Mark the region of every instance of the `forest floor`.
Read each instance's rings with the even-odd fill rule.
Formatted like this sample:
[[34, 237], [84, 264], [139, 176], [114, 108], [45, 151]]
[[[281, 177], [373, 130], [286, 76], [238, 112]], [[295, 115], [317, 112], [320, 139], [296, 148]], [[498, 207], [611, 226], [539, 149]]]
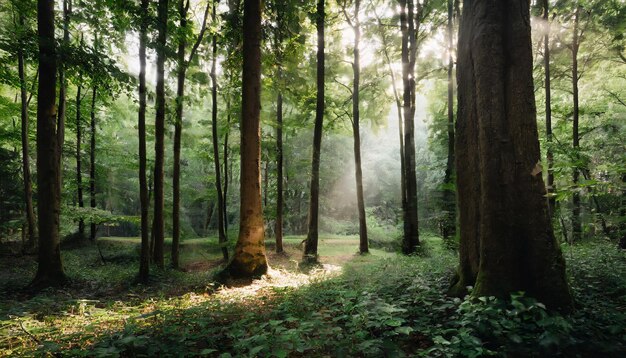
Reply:
[[67, 287], [46, 290], [35, 295], [23, 289], [36, 271], [35, 257], [4, 256], [0, 258], [0, 356], [39, 356], [48, 354], [64, 356], [209, 356], [214, 357], [387, 356], [480, 356], [493, 355], [540, 356], [623, 357], [626, 353], [626, 255], [612, 244], [598, 240], [564, 248], [570, 282], [577, 306], [573, 314], [564, 316], [546, 311], [542, 304], [519, 293], [506, 302], [488, 298], [477, 300], [449, 298], [444, 295], [458, 258], [453, 252], [443, 249], [440, 238], [425, 235], [420, 256], [406, 257], [381, 250], [362, 256], [355, 254], [358, 244], [356, 236], [322, 236], [320, 244], [320, 265], [311, 267], [300, 265], [303, 236], [290, 236], [285, 239], [286, 254], [273, 254], [273, 242], [268, 242], [268, 259], [272, 268], [269, 275], [248, 285], [229, 287], [217, 286], [211, 278], [223, 263], [215, 240], [197, 239], [183, 241], [181, 249], [182, 270], [155, 270], [149, 285], [134, 284], [137, 268], [138, 238], [100, 238], [96, 244], [63, 249], [64, 267], [71, 280]]

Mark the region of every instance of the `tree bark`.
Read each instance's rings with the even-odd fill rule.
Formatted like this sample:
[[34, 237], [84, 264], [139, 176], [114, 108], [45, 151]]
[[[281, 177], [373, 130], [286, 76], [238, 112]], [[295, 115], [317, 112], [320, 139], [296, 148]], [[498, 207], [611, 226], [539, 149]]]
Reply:
[[[276, 251], [277, 253], [281, 253], [284, 251], [283, 246], [283, 208], [284, 206], [283, 191], [283, 135], [282, 131], [283, 127], [283, 99], [282, 92], [279, 88], [279, 92], [277, 96], [277, 115], [276, 138], [277, 183], [276, 215], [275, 229]], [[280, 68], [278, 77], [280, 81], [282, 72]]]
[[460, 265], [457, 279], [451, 290], [452, 295], [465, 295], [467, 286], [475, 286], [472, 295], [506, 298], [513, 292], [523, 291], [543, 302], [549, 308], [569, 310], [572, 302], [565, 275], [565, 263], [552, 230], [539, 161], [540, 157], [532, 76], [532, 54], [530, 28], [529, 2], [522, 0], [493, 1], [465, 1], [461, 22], [457, 73], [458, 83], [458, 113], [456, 127], [456, 163], [460, 217]]
[[139, 281], [144, 283], [148, 281], [149, 277], [150, 249], [149, 222], [149, 203], [148, 188], [146, 172], [146, 155], [147, 151], [146, 144], [146, 126], [145, 122], [146, 112], [146, 54], [147, 32], [148, 21], [147, 17], [149, 0], [141, 0], [140, 20], [139, 51], [140, 68], [139, 77], [139, 102], [138, 125], [139, 147], [139, 169], [141, 220], [141, 246], [139, 276]]
[[226, 239], [228, 239], [228, 219], [227, 202], [227, 198], [229, 183], [229, 163], [228, 159], [229, 155], [229, 150], [228, 143], [230, 130], [231, 118], [230, 96], [228, 96], [226, 101], [227, 121], [227, 129], [224, 134], [223, 155], [223, 174], [224, 172], [223, 201], [222, 206], [224, 222], [224, 231]]
[[414, 8], [412, 0], [401, 0], [402, 61], [403, 67], [403, 85], [404, 89], [403, 98], [404, 130], [404, 150], [405, 172], [402, 174], [405, 176], [406, 206], [403, 210], [404, 230], [404, 235], [402, 245], [402, 250], [404, 254], [410, 254], [415, 253], [419, 243], [416, 170], [415, 157], [414, 125], [415, 105], [415, 86], [414, 71], [417, 47], [416, 38]]
[[[92, 90], [91, 115], [90, 128], [91, 126], [90, 151], [90, 207], [95, 210], [96, 206], [96, 190], [95, 186], [96, 176], [96, 165], [95, 161], [96, 141], [96, 129], [95, 106], [96, 101], [97, 97], [97, 86], [98, 85], [94, 84]], [[95, 243], [97, 228], [96, 223], [92, 220], [90, 227], [90, 241]]]
[[[77, 190], [78, 208], [84, 208], [82, 180], [82, 170], [81, 149], [82, 139], [81, 116], [81, 99], [82, 85], [81, 83], [77, 86], [76, 105], [76, 170]], [[85, 238], [85, 225], [81, 211], [81, 216], [79, 220], [79, 226], [78, 233], [81, 240]]]
[[314, 130], [312, 161], [312, 167], [310, 189], [310, 197], [308, 221], [308, 229], [304, 252], [304, 260], [317, 261], [318, 251], [318, 240], [319, 202], [320, 159], [321, 155], [321, 144], [323, 129], [323, 120], [325, 108], [324, 95], [325, 69], [325, 56], [324, 52], [325, 42], [324, 34], [325, 16], [325, 0], [318, 0], [316, 17], [317, 37], [317, 83], [316, 112]]
[[619, 248], [624, 250], [626, 247], [626, 173], [623, 173], [621, 178], [623, 187], [622, 188], [622, 195], [621, 200], [622, 202], [620, 211], [621, 223], [619, 227], [620, 235]]
[[155, 163], [154, 186], [154, 244], [153, 260], [159, 269], [164, 267], [164, 147], [165, 125], [165, 90], [164, 67], [166, 55], [166, 44], [168, 13], [168, 0], [158, 0], [157, 26], [158, 30], [156, 45], [157, 61], [156, 103], [155, 134]]
[[572, 55], [572, 82], [573, 104], [573, 118], [572, 141], [576, 162], [573, 168], [572, 178], [574, 190], [572, 196], [572, 242], [577, 242], [582, 238], [581, 209], [580, 195], [578, 190], [579, 178], [579, 174], [578, 161], [580, 157], [578, 152], [579, 150], [579, 97], [578, 82], [579, 78], [578, 69], [578, 60], [577, 56], [579, 47], [579, 26], [580, 6], [577, 5], [574, 17], [574, 21], [573, 38], [571, 47]]
[[66, 279], [63, 269], [60, 252], [59, 227], [60, 200], [58, 139], [55, 124], [57, 117], [55, 102], [56, 94], [57, 69], [54, 30], [54, 0], [38, 0], [37, 10], [39, 46], [39, 84], [37, 98], [37, 164], [38, 204], [39, 255], [37, 272], [34, 280], [31, 284], [32, 287], [41, 287], [62, 284]]
[[267, 272], [268, 268], [264, 243], [264, 225], [261, 201], [260, 165], [261, 155], [261, 133], [260, 129], [261, 91], [261, 0], [244, 0], [243, 35], [242, 111], [241, 128], [241, 144], [240, 225], [239, 236], [235, 249], [234, 257], [224, 271], [228, 275], [235, 278], [248, 278], [261, 276]]
[[[224, 199], [222, 189], [222, 183], [219, 156], [219, 144], [217, 114], [218, 109], [217, 98], [217, 75], [216, 71], [217, 55], [217, 36], [215, 33], [212, 38], [212, 56], [211, 73], [210, 73], [212, 84], [211, 92], [212, 100], [212, 132], [214, 165], [216, 176], [215, 183], [217, 195], [218, 219], [218, 238], [224, 260], [228, 262], [229, 256], [228, 249], [226, 245], [227, 240], [224, 227], [224, 216], [223, 203]], [[214, 23], [217, 19], [215, 2], [213, 2], [212, 13], [212, 19]]]
[[63, 35], [61, 56], [61, 60], [58, 66], [59, 87], [59, 98], [58, 113], [56, 129], [58, 152], [57, 150], [57, 158], [59, 170], [58, 193], [59, 201], [61, 197], [61, 191], [63, 171], [62, 161], [65, 133], [65, 123], [67, 102], [66, 98], [67, 86], [67, 81], [65, 75], [65, 62], [63, 59], [69, 46], [69, 29], [70, 17], [72, 10], [72, 4], [71, 0], [63, 0]]
[[354, 145], [355, 167], [356, 188], [357, 198], [357, 207], [359, 219], [359, 254], [369, 254], [367, 231], [363, 186], [361, 158], [360, 121], [359, 97], [360, 81], [360, 42], [361, 32], [359, 16], [360, 4], [360, 0], [354, 0], [354, 22], [353, 26], [354, 34], [353, 65], [352, 63], [353, 73], [353, 94], [352, 98], [353, 112], [353, 131]]
[[545, 108], [546, 128], [547, 150], [546, 158], [547, 164], [547, 186], [548, 200], [551, 217], [553, 217], [556, 209], [556, 185], [554, 179], [554, 174], [553, 170], [554, 166], [554, 157], [552, 149], [552, 142], [553, 138], [552, 129], [551, 102], [551, 86], [550, 63], [550, 42], [549, 5], [548, 0], [543, 0], [543, 19], [545, 23], [544, 44], [544, 72], [545, 78], [544, 82], [545, 88]]
[[454, 123], [454, 82], [453, 77], [454, 63], [452, 55], [453, 49], [453, 0], [447, 0], [448, 19], [447, 28], [448, 52], [448, 63], [447, 74], [448, 78], [447, 99], [447, 115], [448, 121], [447, 125], [448, 143], [448, 149], [446, 167], [444, 178], [444, 184], [443, 199], [445, 216], [444, 219], [442, 234], [444, 242], [448, 242], [455, 236], [456, 230], [456, 200], [454, 187], [455, 181], [454, 165], [455, 157], [455, 149], [454, 144], [455, 140]]
[[[174, 269], [179, 268], [179, 253], [180, 231], [180, 155], [182, 128], [186, 68], [185, 63], [186, 36], [183, 34], [179, 34], [179, 38], [177, 58], [178, 64], [177, 92], [176, 105], [176, 119], [174, 125], [175, 130], [174, 133], [173, 158], [173, 189], [172, 230], [171, 264]], [[185, 4], [185, 0], [179, 0], [180, 28], [186, 31], [187, 23], [187, 16], [188, 8]]]
[[[32, 196], [32, 181], [30, 169], [29, 146], [29, 127], [28, 98], [26, 85], [25, 62], [23, 46], [21, 44], [18, 49], [18, 72], [20, 84], [21, 116], [21, 133], [22, 155], [22, 163], [24, 190], [25, 209], [28, 238], [25, 242], [24, 252], [28, 252], [34, 249], [37, 238], [36, 224]], [[22, 32], [25, 25], [24, 13], [19, 10], [19, 25]]]

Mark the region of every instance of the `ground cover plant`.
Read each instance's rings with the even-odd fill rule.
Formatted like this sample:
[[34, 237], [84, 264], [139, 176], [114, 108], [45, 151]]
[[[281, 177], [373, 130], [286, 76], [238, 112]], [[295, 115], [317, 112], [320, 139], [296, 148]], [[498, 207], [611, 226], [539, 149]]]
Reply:
[[325, 243], [328, 255], [317, 267], [303, 267], [289, 257], [299, 253], [300, 237], [287, 239], [287, 254], [277, 264], [269, 276], [244, 286], [221, 287], [212, 281], [210, 263], [219, 263], [219, 248], [208, 244], [195, 248], [208, 258], [200, 258], [182, 250], [189, 272], [165, 270], [148, 285], [132, 285], [134, 271], [126, 269], [137, 247], [136, 239], [103, 239], [101, 245], [107, 264], [100, 263], [96, 248], [84, 247], [66, 251], [68, 272], [77, 272], [69, 286], [63, 289], [51, 289], [34, 296], [19, 292], [18, 280], [32, 273], [35, 264], [3, 266], [3, 285], [1, 307], [2, 355], [27, 355], [58, 354], [65, 356], [93, 356], [106, 357], [129, 356], [269, 356], [418, 356], [467, 357], [520, 355], [525, 356], [622, 356], [626, 351], [626, 257], [608, 243], [589, 242], [565, 248], [576, 309], [570, 316], [547, 311], [544, 305], [520, 292], [507, 301], [486, 297], [478, 299], [446, 297], [456, 258], [454, 253], [444, 248], [441, 239], [434, 237], [426, 241], [426, 250], [421, 255], [405, 257], [380, 251], [367, 256], [352, 255], [344, 265], [336, 261], [345, 259], [347, 247], [355, 248], [356, 238], [329, 237]]

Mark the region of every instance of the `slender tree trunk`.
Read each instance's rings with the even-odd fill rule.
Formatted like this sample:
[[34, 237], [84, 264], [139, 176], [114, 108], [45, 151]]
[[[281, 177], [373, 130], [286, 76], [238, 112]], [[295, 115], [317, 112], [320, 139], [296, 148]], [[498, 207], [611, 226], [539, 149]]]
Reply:
[[545, 78], [544, 82], [545, 86], [545, 110], [546, 126], [547, 148], [546, 161], [547, 159], [547, 186], [548, 200], [551, 216], [553, 217], [556, 207], [556, 185], [554, 179], [554, 174], [553, 170], [554, 164], [554, 157], [552, 149], [552, 141], [553, 137], [552, 130], [551, 101], [551, 87], [550, 64], [550, 35], [549, 12], [549, 4], [548, 0], [543, 0], [543, 19], [545, 23], [544, 40], [544, 70]]
[[57, 158], [59, 169], [59, 178], [57, 191], [58, 191], [59, 200], [61, 200], [61, 193], [63, 170], [62, 160], [65, 135], [65, 124], [67, 101], [66, 102], [67, 82], [65, 75], [65, 62], [63, 59], [69, 45], [69, 29], [70, 17], [72, 10], [72, 4], [71, 0], [63, 0], [63, 34], [61, 60], [58, 66], [59, 87], [59, 103], [58, 107], [56, 131], [58, 151], [57, 152]]
[[626, 251], [626, 220], [623, 219], [626, 218], [626, 172], [622, 176], [622, 185], [624, 185], [622, 188], [622, 207], [620, 210], [620, 215], [622, 218], [622, 223], [620, 224], [620, 228], [621, 234], [619, 242], [619, 248]]
[[157, 68], [156, 101], [155, 138], [155, 164], [154, 187], [154, 234], [155, 238], [153, 259], [158, 268], [164, 268], [164, 148], [165, 126], [165, 89], [164, 68], [166, 53], [166, 44], [168, 13], [168, 0], [158, 0], [157, 26], [158, 30], [157, 41]]
[[139, 102], [138, 125], [139, 147], [139, 171], [141, 218], [141, 246], [139, 276], [139, 281], [146, 283], [149, 277], [150, 249], [149, 224], [149, 201], [148, 187], [146, 173], [146, 155], [147, 153], [146, 142], [146, 60], [147, 27], [148, 25], [147, 17], [149, 0], [141, 0], [139, 51], [140, 68], [139, 77]]
[[[32, 196], [32, 180], [30, 170], [29, 145], [29, 125], [28, 102], [25, 76], [25, 63], [23, 46], [19, 46], [18, 51], [18, 72], [20, 84], [21, 116], [22, 167], [23, 173], [25, 208], [26, 219], [28, 234], [28, 240], [25, 241], [24, 251], [28, 252], [34, 249], [37, 238], [36, 224]], [[24, 26], [24, 15], [22, 11], [19, 11], [19, 25], [23, 30]]]
[[448, 80], [447, 114], [448, 118], [448, 124], [447, 128], [448, 134], [448, 149], [446, 167], [444, 178], [444, 185], [443, 198], [445, 215], [442, 233], [443, 239], [446, 243], [455, 236], [456, 230], [456, 202], [454, 185], [455, 181], [454, 179], [455, 175], [454, 170], [455, 151], [454, 144], [455, 140], [454, 125], [454, 84], [453, 75], [454, 63], [452, 55], [453, 49], [453, 0], [448, 0], [447, 4], [448, 16], [447, 32], [448, 42], [448, 66], [447, 70]]
[[402, 46], [403, 78], [404, 91], [403, 98], [404, 128], [404, 146], [405, 168], [405, 184], [407, 203], [403, 211], [404, 225], [404, 236], [402, 246], [403, 254], [410, 254], [415, 252], [419, 243], [417, 200], [417, 189], [415, 155], [414, 126], [415, 104], [415, 89], [414, 70], [416, 55], [416, 40], [413, 0], [401, 0], [402, 11], [401, 16]]
[[[173, 189], [172, 230], [171, 264], [174, 269], [179, 268], [179, 253], [180, 231], [180, 156], [182, 129], [185, 83], [186, 68], [185, 63], [186, 36], [179, 33], [179, 38], [177, 58], [178, 64], [177, 92], [176, 105], [176, 119], [174, 125], [175, 130], [174, 134], [173, 159]], [[179, 0], [179, 4], [180, 28], [186, 31], [187, 25], [187, 15], [188, 9], [185, 5], [185, 0]]]
[[[225, 244], [227, 240], [224, 227], [224, 199], [221, 186], [222, 182], [221, 176], [219, 156], [219, 144], [217, 114], [218, 109], [217, 98], [217, 75], [216, 71], [217, 65], [217, 34], [214, 34], [212, 38], [212, 54], [211, 73], [210, 73], [212, 84], [211, 92], [212, 100], [212, 132], [214, 165], [216, 176], [215, 183], [217, 195], [218, 229], [218, 238], [221, 248], [223, 257], [226, 262], [229, 258], [228, 249]], [[217, 20], [215, 2], [213, 2], [212, 15], [213, 22]]]
[[37, 98], [37, 156], [38, 212], [39, 250], [38, 269], [31, 287], [39, 287], [62, 284], [66, 279], [63, 269], [60, 252], [59, 227], [60, 201], [59, 182], [58, 139], [55, 127], [57, 116], [55, 103], [56, 95], [57, 66], [54, 33], [54, 0], [38, 0], [37, 10], [39, 46], [39, 68], [40, 74]]
[[[280, 89], [277, 98], [277, 116], [276, 139], [277, 183], [276, 215], [275, 229], [276, 247], [276, 252], [281, 253], [284, 251], [283, 246], [283, 209], [284, 205], [283, 192], [283, 135], [282, 131], [283, 123], [283, 97]], [[282, 70], [280, 68], [278, 77], [280, 80]]]
[[352, 98], [353, 112], [353, 130], [354, 146], [357, 205], [359, 220], [359, 254], [365, 254], [369, 252], [365, 209], [363, 189], [362, 169], [361, 160], [360, 119], [359, 101], [360, 77], [360, 44], [361, 31], [359, 18], [360, 0], [354, 0], [355, 13], [353, 28], [354, 32], [354, 57], [352, 66], [353, 70], [353, 94]]
[[[91, 120], [90, 124], [91, 128], [90, 149], [90, 207], [95, 210], [96, 206], [96, 191], [95, 187], [96, 175], [96, 165], [95, 161], [96, 141], [96, 129], [95, 106], [96, 101], [97, 97], [97, 85], [94, 84], [92, 91], [91, 114]], [[97, 229], [96, 223], [92, 221], [90, 225], [90, 241], [95, 242]]]
[[228, 159], [229, 155], [229, 151], [228, 142], [230, 130], [231, 118], [230, 96], [227, 96], [226, 104], [227, 118], [227, 129], [224, 135], [223, 153], [224, 157], [223, 162], [224, 183], [223, 190], [223, 199], [222, 206], [224, 222], [224, 231], [226, 239], [228, 239], [228, 221], [227, 200], [227, 196], [229, 184], [229, 163]]
[[456, 126], [456, 164], [460, 218], [460, 266], [457, 279], [450, 293], [464, 296], [467, 286], [475, 286], [472, 295], [509, 298], [511, 293], [522, 291], [544, 303], [549, 308], [569, 310], [572, 302], [565, 275], [565, 263], [553, 233], [540, 165], [540, 154], [532, 78], [532, 55], [529, 4], [527, 0], [509, 0], [500, 2], [477, 2], [465, 3], [459, 34], [458, 77], [458, 114]]
[[571, 48], [572, 52], [572, 77], [573, 109], [573, 131], [572, 136], [573, 146], [576, 162], [574, 167], [572, 176], [574, 189], [572, 199], [573, 206], [572, 211], [572, 241], [577, 242], [582, 238], [581, 209], [580, 195], [578, 189], [580, 170], [577, 163], [580, 157], [579, 152], [579, 95], [578, 82], [579, 78], [578, 69], [578, 60], [577, 56], [579, 47], [579, 25], [580, 7], [578, 4], [574, 16], [574, 27], [572, 44]]
[[319, 207], [319, 191], [320, 169], [321, 144], [323, 128], [323, 120], [325, 107], [324, 96], [325, 68], [325, 56], [324, 52], [325, 40], [324, 36], [325, 14], [325, 0], [318, 0], [316, 17], [317, 37], [317, 86], [316, 113], [314, 129], [311, 179], [310, 188], [310, 196], [307, 239], [305, 243], [304, 258], [311, 261], [317, 261]]
[[[80, 82], [77, 88], [76, 103], [76, 169], [77, 191], [78, 205], [80, 209], [84, 208], [82, 180], [82, 171], [81, 148], [82, 141], [81, 108], [82, 85]], [[80, 216], [78, 233], [81, 240], [85, 238], [85, 226], [84, 219]]]
[[242, 111], [241, 128], [241, 182], [240, 229], [233, 259], [225, 269], [224, 273], [232, 277], [256, 277], [265, 274], [268, 269], [264, 243], [264, 226], [260, 187], [261, 134], [260, 127], [261, 91], [261, 0], [244, 0], [243, 35]]

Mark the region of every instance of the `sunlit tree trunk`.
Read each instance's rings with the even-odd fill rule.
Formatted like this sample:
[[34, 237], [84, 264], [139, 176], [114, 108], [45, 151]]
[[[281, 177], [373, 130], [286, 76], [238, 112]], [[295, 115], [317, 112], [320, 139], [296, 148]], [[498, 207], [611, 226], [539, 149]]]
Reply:
[[261, 198], [261, 179], [260, 175], [261, 143], [260, 119], [261, 97], [261, 0], [244, 0], [243, 35], [242, 111], [241, 128], [241, 178], [240, 191], [241, 195], [239, 236], [235, 249], [234, 257], [224, 271], [228, 275], [235, 278], [240, 277], [244, 278], [255, 277], [265, 274], [268, 268], [265, 252], [264, 239], [264, 225]]
[[40, 73], [37, 100], [37, 164], [38, 204], [39, 256], [36, 276], [31, 285], [37, 287], [56, 285], [64, 283], [66, 279], [63, 269], [60, 252], [59, 227], [60, 201], [59, 182], [58, 139], [55, 127], [57, 116], [55, 103], [56, 95], [57, 68], [54, 32], [54, 0], [38, 0], [37, 11], [38, 22], [39, 66]]
[[164, 268], [164, 148], [165, 126], [165, 82], [164, 75], [166, 52], [166, 44], [168, 13], [168, 0], [158, 0], [157, 24], [158, 32], [156, 41], [157, 63], [156, 104], [155, 133], [155, 162], [154, 185], [154, 243], [153, 262], [160, 268]]
[[361, 27], [359, 18], [360, 0], [354, 0], [354, 22], [352, 25], [354, 32], [354, 38], [353, 61], [352, 65], [353, 73], [353, 93], [352, 97], [353, 113], [352, 120], [354, 144], [355, 170], [357, 201], [357, 206], [359, 221], [359, 253], [364, 254], [369, 253], [365, 208], [363, 188], [361, 157], [360, 122], [359, 96], [360, 94], [360, 47]]
[[318, 235], [319, 207], [319, 195], [320, 163], [322, 134], [323, 130], [324, 102], [325, 57], [324, 52], [325, 41], [324, 36], [325, 14], [325, 0], [318, 0], [317, 5], [316, 21], [317, 33], [317, 87], [316, 112], [314, 130], [311, 179], [310, 188], [310, 197], [308, 221], [308, 229], [307, 238], [305, 243], [304, 256], [306, 260], [316, 261], [318, 253]]
[[565, 275], [565, 263], [551, 226], [545, 188], [541, 173], [532, 72], [529, 2], [525, 0], [507, 0], [498, 2], [476, 1], [465, 1], [459, 35], [458, 72], [458, 113], [456, 127], [456, 164], [460, 218], [460, 264], [457, 279], [450, 293], [464, 296], [467, 286], [475, 286], [472, 295], [508, 298], [511, 293], [523, 291], [541, 301], [550, 308], [569, 309], [572, 302]]
[[146, 172], [146, 155], [147, 151], [146, 144], [146, 126], [145, 122], [146, 112], [146, 56], [147, 28], [148, 24], [147, 17], [149, 0], [141, 0], [140, 26], [139, 45], [139, 58], [140, 62], [139, 83], [139, 102], [138, 125], [139, 147], [139, 173], [141, 217], [141, 249], [140, 258], [139, 281], [143, 282], [147, 282], [149, 277], [150, 249], [149, 222], [149, 200], [147, 179]]

